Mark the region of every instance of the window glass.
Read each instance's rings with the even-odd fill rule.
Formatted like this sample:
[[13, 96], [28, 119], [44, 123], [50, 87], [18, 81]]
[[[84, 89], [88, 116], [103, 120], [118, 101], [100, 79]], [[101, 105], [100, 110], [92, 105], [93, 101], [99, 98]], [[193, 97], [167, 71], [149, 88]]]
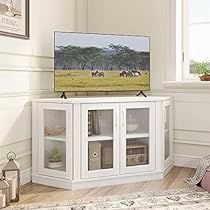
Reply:
[[210, 64], [209, 66], [210, 58], [210, 4], [210, 0], [189, 0], [188, 3], [188, 11], [184, 11], [184, 15], [188, 15], [187, 19], [188, 21], [188, 28], [184, 28], [184, 30], [189, 30], [185, 32], [189, 35], [185, 38], [185, 42], [189, 43], [184, 46], [188, 46], [188, 49], [185, 51], [188, 51], [188, 56], [186, 57], [190, 58], [185, 62], [188, 62], [190, 66], [190, 73], [197, 74], [203, 74], [205, 70], [205, 72], [210, 72]]
[[190, 23], [193, 23], [203, 21], [210, 21], [210, 0], [189, 0], [189, 15]]

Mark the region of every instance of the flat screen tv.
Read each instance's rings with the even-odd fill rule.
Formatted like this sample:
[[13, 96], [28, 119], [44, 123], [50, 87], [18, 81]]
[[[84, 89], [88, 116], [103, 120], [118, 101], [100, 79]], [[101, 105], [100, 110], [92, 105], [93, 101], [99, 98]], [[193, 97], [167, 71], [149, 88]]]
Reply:
[[55, 83], [54, 87], [55, 91], [63, 92], [74, 91], [133, 91], [135, 90], [142, 91], [150, 89], [150, 38], [146, 36], [117, 35], [107, 34], [76, 33], [72, 32], [55, 32], [54, 70], [55, 70], [54, 79]]

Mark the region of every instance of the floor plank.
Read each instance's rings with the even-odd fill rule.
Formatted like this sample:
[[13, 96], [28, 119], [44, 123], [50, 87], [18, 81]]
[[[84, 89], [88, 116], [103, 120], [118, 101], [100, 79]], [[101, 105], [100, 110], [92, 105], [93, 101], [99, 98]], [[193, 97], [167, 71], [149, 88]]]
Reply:
[[36, 202], [57, 201], [68, 200], [72, 199], [87, 198], [101, 196], [117, 195], [135, 192], [157, 191], [171, 189], [184, 188], [188, 188], [188, 185], [183, 181], [185, 178], [192, 177], [196, 169], [185, 168], [179, 167], [173, 167], [171, 171], [167, 175], [164, 179], [160, 180], [149, 181], [143, 182], [126, 184], [111, 186], [94, 188], [81, 190], [72, 191], [41, 185], [30, 183], [22, 187], [21, 192], [20, 201], [19, 203], [23, 204]]

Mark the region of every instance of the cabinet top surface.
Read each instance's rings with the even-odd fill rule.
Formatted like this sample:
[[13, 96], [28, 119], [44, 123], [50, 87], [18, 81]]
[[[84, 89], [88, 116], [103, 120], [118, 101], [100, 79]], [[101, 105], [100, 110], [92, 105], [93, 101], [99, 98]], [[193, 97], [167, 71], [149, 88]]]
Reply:
[[172, 98], [170, 97], [166, 97], [154, 96], [156, 97], [150, 96], [146, 97], [136, 96], [124, 97], [124, 96], [98, 97], [89, 97], [85, 96], [87, 97], [71, 97], [67, 99], [55, 98], [44, 98], [33, 100], [33, 102], [42, 103], [60, 103], [64, 104], [77, 103], [108, 103], [115, 102], [113, 103], [134, 102], [153, 102], [170, 100]]

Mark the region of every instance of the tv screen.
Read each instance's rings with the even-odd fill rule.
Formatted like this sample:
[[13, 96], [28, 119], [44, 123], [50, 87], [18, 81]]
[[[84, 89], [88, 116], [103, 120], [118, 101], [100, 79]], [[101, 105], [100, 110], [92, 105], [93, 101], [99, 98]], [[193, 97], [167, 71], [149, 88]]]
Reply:
[[146, 36], [117, 35], [105, 34], [78, 33], [68, 32], [55, 32], [55, 48], [54, 57], [55, 83], [54, 87], [55, 91], [67, 92], [68, 91], [126, 91], [137, 90], [141, 91], [145, 90], [149, 90], [150, 86], [150, 38]]

